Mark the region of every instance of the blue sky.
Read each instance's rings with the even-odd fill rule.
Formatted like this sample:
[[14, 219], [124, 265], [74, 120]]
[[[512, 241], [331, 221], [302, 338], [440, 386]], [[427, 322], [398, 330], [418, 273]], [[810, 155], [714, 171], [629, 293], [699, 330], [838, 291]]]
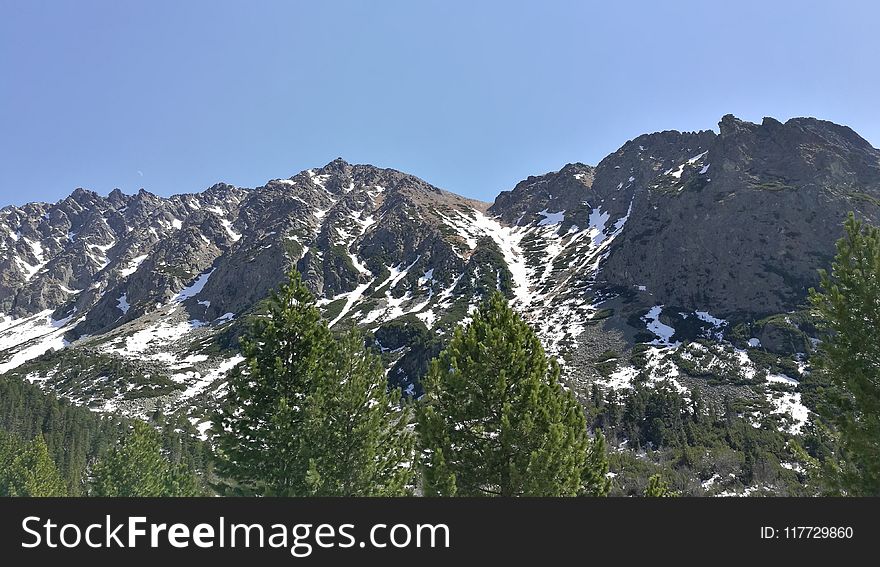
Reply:
[[343, 157], [352, 163], [370, 163], [413, 173], [445, 189], [488, 201], [526, 176], [554, 170], [574, 160], [593, 164], [634, 136], [650, 131], [714, 129], [723, 113], [757, 121], [764, 117], [814, 116], [849, 125], [875, 145], [880, 145], [879, 3], [786, 1], [600, 2], [381, 1], [76, 1], [0, 0], [0, 206], [36, 200], [55, 201], [81, 185], [105, 195], [115, 186], [130, 194], [142, 187], [161, 195], [199, 191], [219, 181], [250, 187]]

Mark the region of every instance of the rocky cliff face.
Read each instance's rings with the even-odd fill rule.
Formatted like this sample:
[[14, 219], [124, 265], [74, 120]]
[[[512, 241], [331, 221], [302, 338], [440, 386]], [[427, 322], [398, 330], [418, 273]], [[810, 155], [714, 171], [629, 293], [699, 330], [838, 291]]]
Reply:
[[598, 352], [629, 349], [634, 343], [651, 343], [657, 352], [646, 360], [655, 375], [675, 356], [680, 363], [663, 371], [688, 384], [681, 351], [688, 339], [702, 336], [720, 344], [747, 374], [750, 367], [730, 348], [765, 342], [771, 353], [806, 356], [809, 345], [805, 322], [790, 314], [802, 304], [818, 268], [828, 264], [848, 210], [874, 222], [880, 221], [880, 153], [848, 128], [813, 119], [793, 119], [784, 124], [769, 118], [758, 126], [726, 115], [715, 132], [661, 132], [632, 139], [594, 167], [577, 163], [521, 182], [490, 205], [449, 193], [402, 172], [340, 160], [250, 190], [219, 184], [202, 192], [162, 198], [144, 191], [128, 196], [117, 190], [105, 197], [80, 189], [56, 204], [33, 203], [0, 211], [0, 372], [12, 371], [93, 408], [141, 414], [156, 408], [186, 412], [197, 423], [223, 393], [224, 374], [239, 360], [236, 341], [247, 317], [296, 264], [334, 328], [356, 325], [370, 333], [389, 367], [389, 380], [414, 396], [420, 393], [418, 378], [453, 327], [466, 319], [483, 294], [499, 288], [540, 332], [548, 349], [563, 360], [571, 383], [600, 378], [619, 388], [639, 370], [622, 364], [602, 377], [595, 362]]
[[[761, 125], [744, 122], [728, 115], [719, 124], [721, 134], [702, 134], [699, 144], [683, 133], [680, 144], [693, 148], [688, 153], [662, 162], [636, 184], [632, 216], [602, 270], [603, 284], [631, 288], [643, 285], [656, 301], [693, 310], [704, 309], [726, 316], [759, 317], [792, 309], [802, 303], [808, 289], [817, 283], [816, 267], [828, 265], [834, 253], [834, 243], [842, 231], [841, 223], [850, 209], [873, 222], [879, 221], [880, 185], [880, 153], [848, 128], [813, 119], [793, 119], [784, 124], [768, 117]], [[650, 156], [639, 156], [640, 161], [651, 161]]]

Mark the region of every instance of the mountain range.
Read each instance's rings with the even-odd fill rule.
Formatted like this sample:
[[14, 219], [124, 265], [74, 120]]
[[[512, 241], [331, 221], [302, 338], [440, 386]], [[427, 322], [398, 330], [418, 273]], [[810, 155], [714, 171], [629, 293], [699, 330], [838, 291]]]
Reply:
[[337, 160], [252, 189], [219, 183], [201, 192], [161, 197], [142, 190], [131, 196], [115, 190], [105, 197], [81, 188], [55, 204], [38, 203], [0, 208], [0, 372], [16, 375], [97, 411], [145, 417], [157, 410], [184, 414], [204, 433], [209, 412], [223, 395], [225, 374], [242, 359], [237, 348], [248, 319], [295, 264], [334, 330], [358, 325], [387, 363], [389, 381], [415, 398], [422, 393], [419, 379], [456, 325], [466, 322], [483, 295], [499, 289], [537, 330], [548, 351], [562, 362], [564, 383], [585, 397], [594, 383], [608, 389], [627, 388], [640, 373], [652, 381], [671, 380], [684, 392], [697, 385], [712, 395], [759, 399], [795, 434], [811, 419], [798, 390], [817, 338], [806, 302], [808, 289], [818, 283], [818, 269], [829, 267], [847, 212], [880, 224], [880, 152], [849, 128], [809, 117], [751, 123], [726, 115], [716, 131], [652, 133], [630, 140], [596, 165], [566, 164], [559, 171], [528, 177], [489, 204], [457, 195], [399, 171]]

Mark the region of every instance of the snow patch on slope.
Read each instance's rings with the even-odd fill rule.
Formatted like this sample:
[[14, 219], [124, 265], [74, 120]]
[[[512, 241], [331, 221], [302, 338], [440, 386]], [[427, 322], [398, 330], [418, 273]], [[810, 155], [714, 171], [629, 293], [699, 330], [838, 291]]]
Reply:
[[677, 346], [681, 343], [672, 343], [671, 340], [675, 333], [674, 328], [661, 322], [659, 319], [662, 312], [663, 305], [658, 305], [651, 308], [646, 315], [641, 318], [647, 323], [647, 329], [658, 337], [650, 344], [670, 346]]
[[52, 349], [61, 349], [66, 347], [69, 343], [63, 335], [73, 328], [73, 315], [61, 320], [54, 320], [51, 316], [52, 310], [45, 310], [34, 315], [17, 319], [0, 314], [0, 374], [15, 368], [26, 362], [43, 354]]
[[125, 268], [119, 271], [119, 275], [122, 277], [127, 277], [133, 274], [143, 262], [147, 259], [148, 255], [144, 254], [136, 257], [131, 260]]
[[211, 275], [214, 273], [215, 269], [214, 268], [199, 275], [194, 282], [177, 293], [171, 300], [172, 303], [180, 303], [188, 299], [197, 295], [201, 292]]
[[545, 209], [537, 213], [545, 217], [538, 222], [538, 226], [556, 225], [562, 223], [564, 219], [566, 210], [562, 210], [558, 212], [552, 213]]

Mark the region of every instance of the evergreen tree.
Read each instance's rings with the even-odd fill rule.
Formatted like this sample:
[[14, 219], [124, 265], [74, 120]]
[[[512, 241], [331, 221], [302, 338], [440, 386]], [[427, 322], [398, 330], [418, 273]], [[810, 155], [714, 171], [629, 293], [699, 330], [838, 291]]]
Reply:
[[560, 386], [558, 363], [546, 356], [536, 333], [509, 307], [502, 293], [493, 293], [477, 310], [470, 325], [456, 330], [448, 346], [432, 363], [425, 381], [426, 397], [418, 407], [418, 428], [423, 458], [424, 491], [427, 495], [494, 496], [543, 495], [550, 496], [607, 493], [607, 461], [600, 457], [602, 441], [598, 441], [592, 452], [583, 409], [571, 394]]
[[668, 485], [659, 474], [655, 474], [648, 478], [648, 483], [644, 493], [644, 497], [674, 497], [679, 495], [673, 491], [672, 491]]
[[365, 349], [362, 335], [352, 329], [336, 343], [326, 364], [326, 376], [316, 382], [304, 405], [305, 419], [300, 438], [309, 453], [309, 477], [307, 493], [315, 495], [352, 496], [394, 496], [407, 494], [413, 477], [414, 437], [408, 427], [412, 412], [407, 405], [401, 406], [400, 391], [388, 389], [384, 369], [378, 356]]
[[851, 212], [845, 224], [845, 235], [837, 244], [837, 253], [830, 273], [820, 269], [820, 291], [811, 290], [810, 299], [827, 332], [820, 347], [818, 365], [819, 371], [827, 376], [829, 384], [821, 392], [820, 414], [835, 426], [839, 439], [840, 449], [837, 460], [826, 471], [834, 471], [833, 478], [825, 478], [844, 493], [851, 495], [880, 495], [880, 228], [863, 225]]
[[51, 457], [43, 435], [38, 435], [30, 442], [23, 442], [8, 434], [0, 433], [0, 496], [46, 497], [67, 495], [65, 483]]
[[226, 403], [215, 419], [218, 471], [231, 483], [225, 488], [231, 493], [288, 496], [323, 495], [403, 495], [411, 481], [413, 439], [406, 426], [410, 410], [398, 407], [399, 393], [388, 392], [383, 370], [376, 356], [367, 352], [359, 335], [352, 333], [337, 341], [332, 335], [296, 269], [291, 271], [289, 280], [268, 301], [266, 315], [255, 320], [251, 338], [244, 340], [243, 351], [246, 360], [232, 374]]
[[605, 436], [601, 431], [597, 431], [595, 436], [587, 451], [586, 464], [583, 469], [582, 478], [582, 490], [581, 494], [585, 496], [607, 496], [611, 488], [611, 480], [608, 475], [609, 471], [609, 464]]
[[[11, 373], [0, 376], [0, 433], [5, 432], [24, 443], [40, 435], [44, 438], [49, 456], [56, 466], [65, 484], [65, 492], [71, 496], [79, 496], [88, 492], [87, 474], [88, 466], [114, 446], [130, 427], [132, 421], [118, 416], [98, 414], [48, 392]], [[162, 434], [163, 447], [174, 450], [190, 468], [210, 473], [203, 465], [202, 455], [208, 445], [196, 437], [196, 431], [186, 418], [178, 416], [173, 419], [159, 420], [166, 425]], [[0, 474], [10, 469], [0, 466]]]
[[162, 452], [160, 434], [148, 424], [141, 422], [135, 422], [131, 431], [119, 444], [97, 461], [92, 472], [92, 496], [132, 497], [185, 496], [195, 496], [199, 492], [197, 482], [192, 472], [178, 465], [172, 464]]
[[315, 382], [321, 379], [331, 349], [332, 337], [299, 273], [292, 270], [289, 280], [271, 295], [266, 305], [266, 314], [254, 319], [250, 337], [242, 338], [242, 350], [245, 360], [230, 375], [228, 392], [225, 404], [214, 421], [218, 434], [215, 440], [220, 475], [236, 483], [232, 488], [233, 493], [272, 495], [306, 495], [305, 479], [310, 467], [309, 450], [300, 434], [304, 429], [306, 397], [314, 390]]
[[706, 411], [704, 400], [700, 388], [696, 387], [691, 390], [691, 404], [693, 420], [696, 423], [701, 423], [704, 419], [704, 415]]

